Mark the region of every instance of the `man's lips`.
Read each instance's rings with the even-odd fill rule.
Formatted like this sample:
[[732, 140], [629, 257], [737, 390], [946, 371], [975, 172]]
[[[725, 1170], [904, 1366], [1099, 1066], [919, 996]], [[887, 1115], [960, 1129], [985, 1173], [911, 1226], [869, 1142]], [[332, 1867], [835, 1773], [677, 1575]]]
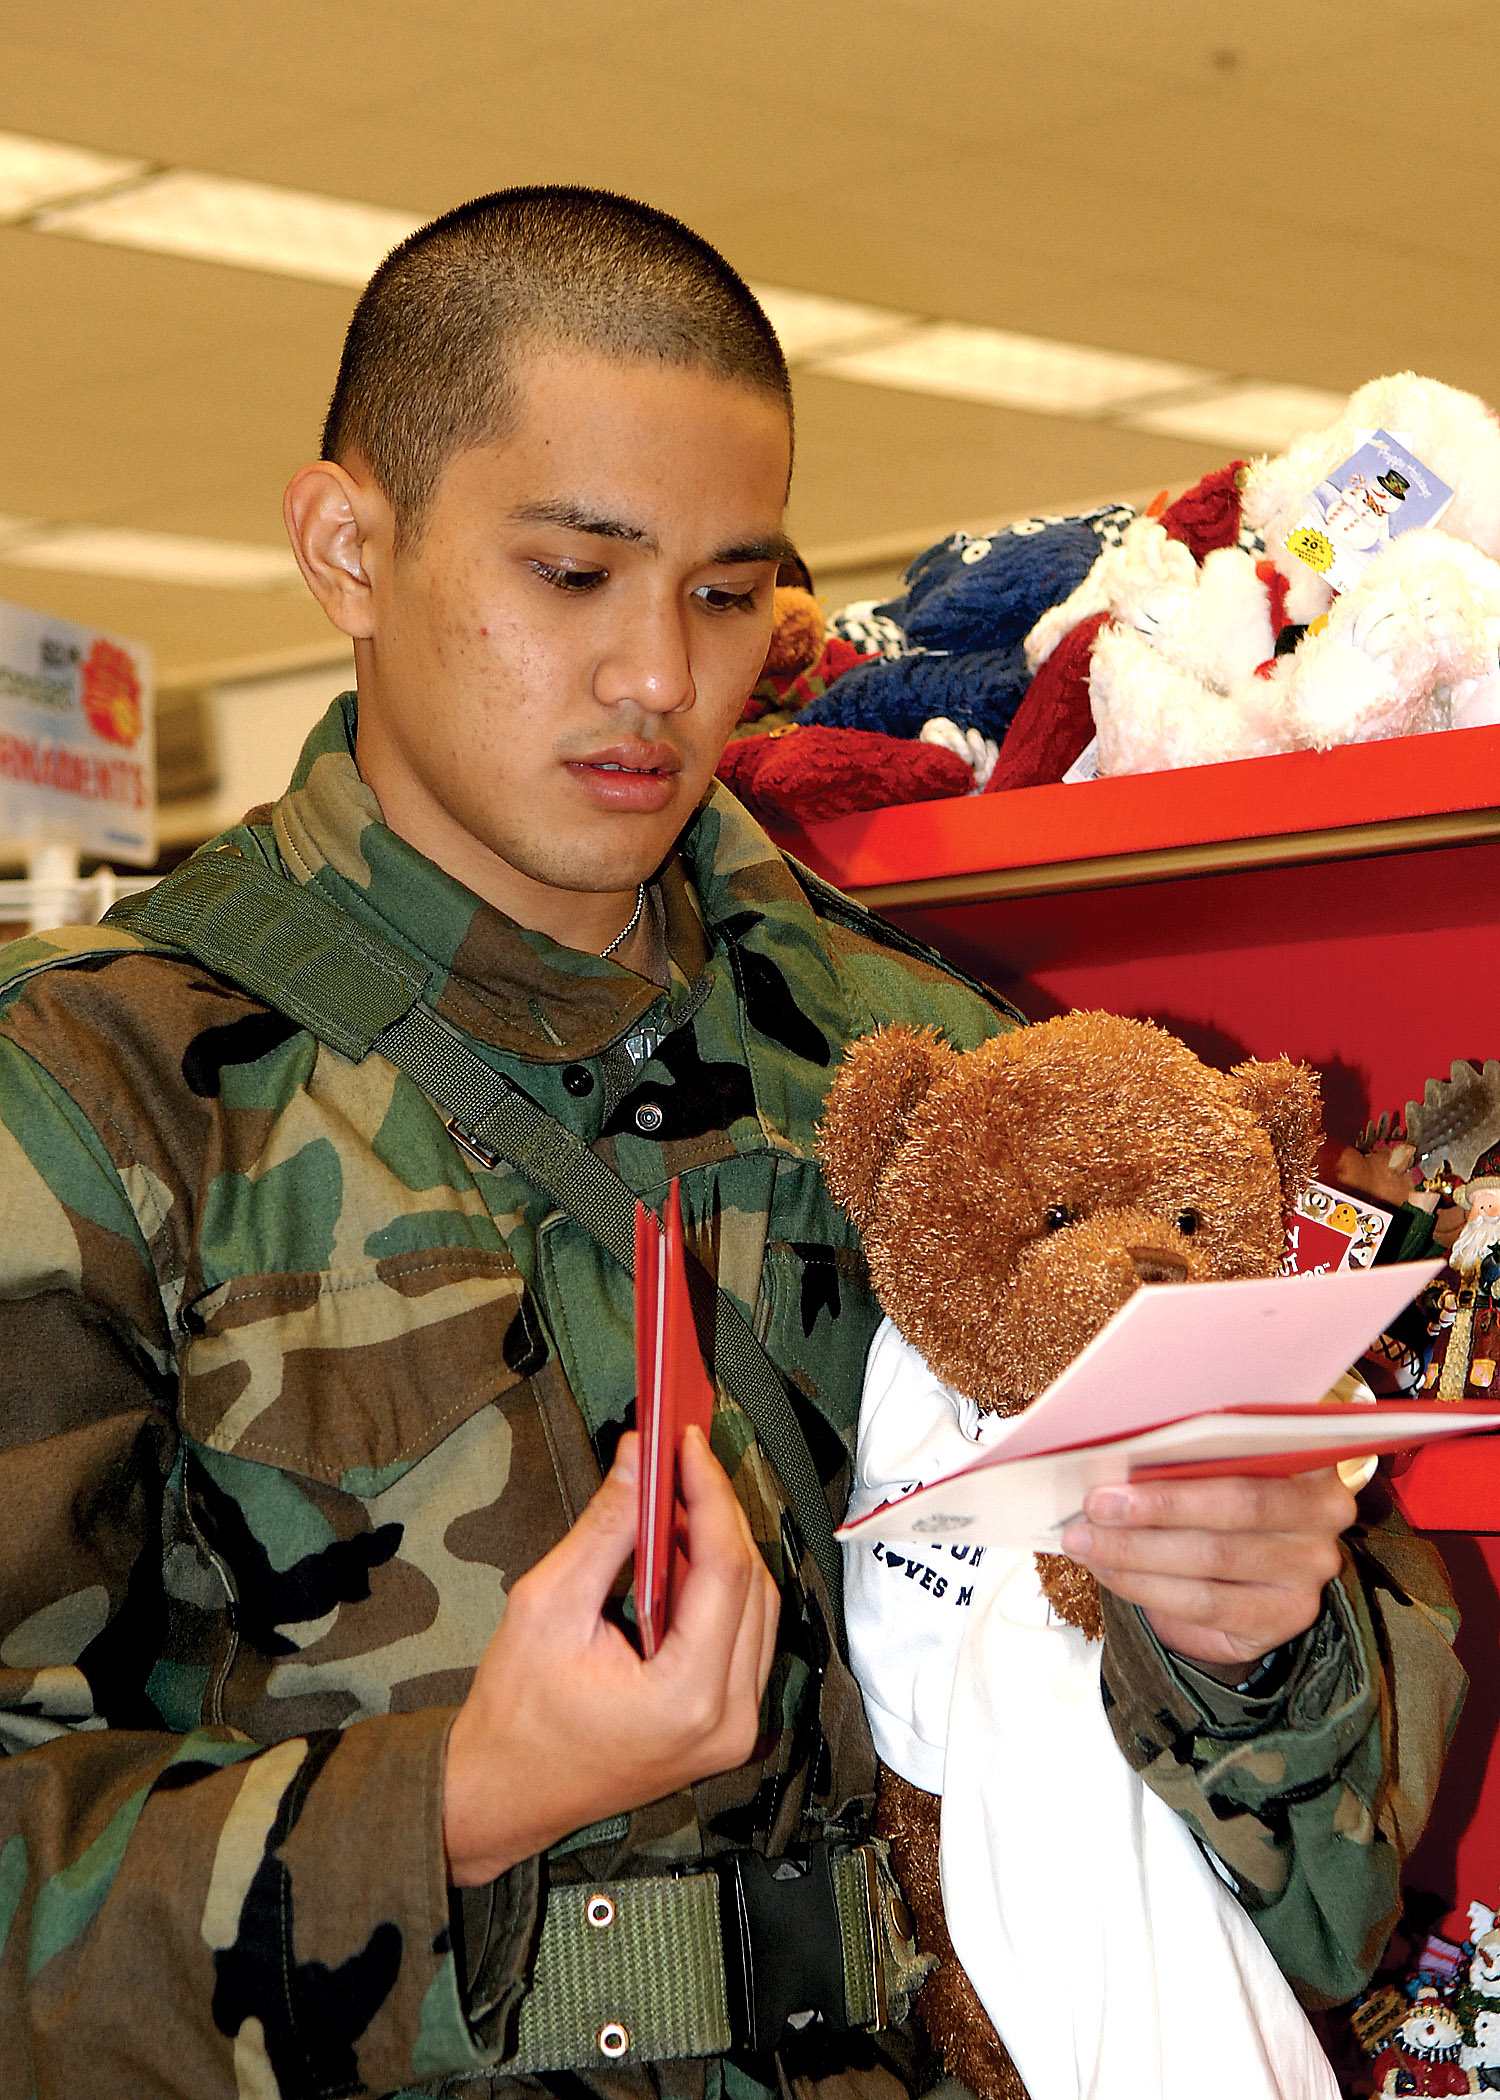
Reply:
[[676, 779], [682, 768], [682, 755], [668, 743], [631, 740], [602, 748], [581, 757], [565, 760], [566, 769], [598, 807], [628, 812], [654, 813], [666, 807], [674, 797]]
[[670, 743], [631, 740], [610, 746], [566, 762], [571, 769], [581, 767], [609, 771], [654, 774], [675, 774], [682, 769], [682, 756]]

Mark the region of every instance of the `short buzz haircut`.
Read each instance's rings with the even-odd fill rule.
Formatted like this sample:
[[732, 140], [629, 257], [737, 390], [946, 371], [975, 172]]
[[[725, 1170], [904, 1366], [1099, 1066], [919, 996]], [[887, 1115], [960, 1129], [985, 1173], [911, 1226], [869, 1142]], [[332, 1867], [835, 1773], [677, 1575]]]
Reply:
[[420, 538], [437, 482], [459, 451], [503, 437], [513, 425], [520, 399], [513, 364], [518, 353], [558, 345], [585, 349], [622, 362], [645, 361], [702, 369], [776, 395], [792, 418], [790, 379], [774, 329], [746, 284], [708, 242], [659, 209], [612, 193], [579, 187], [541, 186], [503, 190], [465, 203], [421, 228], [390, 253], [369, 281], [353, 313], [323, 434], [322, 457], [338, 462], [358, 455], [393, 506], [397, 550]]

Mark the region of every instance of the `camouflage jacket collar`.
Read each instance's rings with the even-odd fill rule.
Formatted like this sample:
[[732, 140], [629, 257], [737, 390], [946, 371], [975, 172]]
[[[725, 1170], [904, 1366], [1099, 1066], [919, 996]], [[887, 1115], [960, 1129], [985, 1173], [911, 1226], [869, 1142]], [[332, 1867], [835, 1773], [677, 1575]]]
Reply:
[[[306, 742], [290, 787], [273, 809], [250, 813], [245, 825], [268, 858], [413, 954], [435, 972], [436, 1009], [473, 1037], [503, 1052], [547, 1064], [589, 1058], [624, 1035], [663, 998], [668, 1027], [697, 1005], [712, 958], [743, 949], [734, 972], [750, 1001], [779, 1009], [770, 1016], [774, 1040], [795, 1037], [802, 1048], [819, 1036], [820, 1011], [835, 1039], [844, 1033], [843, 1003], [814, 912], [785, 858], [728, 792], [715, 782], [655, 879], [670, 965], [668, 991], [615, 962], [567, 947], [518, 924], [479, 898], [390, 830], [355, 763], [356, 696], [349, 692], [334, 702]], [[761, 956], [769, 951], [780, 961], [774, 996]], [[788, 956], [795, 962], [796, 990], [784, 983]]]

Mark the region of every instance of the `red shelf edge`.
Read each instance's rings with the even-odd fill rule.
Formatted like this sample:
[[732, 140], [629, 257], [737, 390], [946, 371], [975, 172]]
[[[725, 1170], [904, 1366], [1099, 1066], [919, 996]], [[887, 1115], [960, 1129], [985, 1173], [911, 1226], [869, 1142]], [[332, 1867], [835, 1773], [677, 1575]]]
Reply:
[[1110, 779], [882, 808], [798, 830], [782, 826], [773, 835], [823, 877], [846, 889], [1068, 863], [1164, 849], [1315, 833], [1408, 818], [1500, 808], [1500, 725]]

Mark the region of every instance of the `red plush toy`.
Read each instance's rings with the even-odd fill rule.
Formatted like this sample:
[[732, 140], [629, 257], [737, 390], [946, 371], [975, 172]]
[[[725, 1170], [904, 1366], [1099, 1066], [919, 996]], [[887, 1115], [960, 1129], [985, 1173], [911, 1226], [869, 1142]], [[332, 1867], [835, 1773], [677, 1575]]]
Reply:
[[807, 824], [890, 805], [961, 796], [973, 789], [973, 772], [963, 760], [941, 746], [855, 729], [797, 725], [765, 734], [742, 737], [728, 744], [717, 775], [763, 822]]
[[1089, 695], [1089, 667], [1095, 640], [1109, 616], [1102, 612], [1088, 617], [1069, 633], [1037, 671], [1017, 711], [984, 791], [989, 794], [1061, 781], [1095, 735]]

